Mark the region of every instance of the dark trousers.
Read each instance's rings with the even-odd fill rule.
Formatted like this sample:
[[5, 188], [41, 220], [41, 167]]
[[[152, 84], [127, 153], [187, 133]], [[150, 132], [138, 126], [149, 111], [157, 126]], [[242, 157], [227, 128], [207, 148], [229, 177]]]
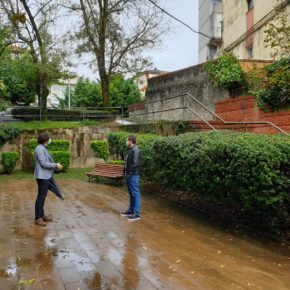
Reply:
[[35, 204], [35, 219], [42, 218], [44, 215], [44, 205], [48, 190], [50, 190], [54, 192], [56, 191], [57, 187], [53, 177], [50, 179], [36, 179], [38, 186], [38, 193], [37, 198]]

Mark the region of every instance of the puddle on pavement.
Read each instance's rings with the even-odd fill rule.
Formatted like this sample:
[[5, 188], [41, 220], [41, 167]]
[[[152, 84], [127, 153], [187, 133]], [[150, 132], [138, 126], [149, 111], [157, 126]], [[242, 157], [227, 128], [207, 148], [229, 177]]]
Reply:
[[[67, 191], [79, 192], [82, 188], [82, 195], [71, 196], [72, 201], [64, 205], [49, 198], [46, 205], [59, 222], [54, 222], [45, 228], [35, 227], [22, 219], [15, 226], [8, 217], [2, 224], [7, 228], [0, 241], [1, 249], [7, 249], [7, 254], [0, 266], [0, 289], [2, 290], [2, 282], [16, 280], [22, 271], [33, 276], [37, 274], [51, 276], [52, 280], [60, 280], [58, 271], [66, 267], [74, 269], [88, 289], [154, 289], [158, 288], [169, 289], [207, 289], [228, 289], [290, 290], [290, 257], [289, 250], [280, 247], [243, 231], [238, 227], [228, 230], [212, 225], [211, 221], [206, 221], [200, 216], [154, 196], [143, 195], [143, 206], [144, 214], [140, 223], [130, 224], [120, 218], [118, 212], [126, 207], [128, 200], [127, 193], [107, 187], [90, 184], [86, 187], [76, 181], [62, 182]], [[19, 202], [25, 204], [31, 195], [22, 191], [17, 195], [19, 184], [11, 185], [16, 187], [14, 203]], [[18, 210], [22, 217], [31, 215], [31, 207]], [[7, 202], [6, 213], [11, 209]]]

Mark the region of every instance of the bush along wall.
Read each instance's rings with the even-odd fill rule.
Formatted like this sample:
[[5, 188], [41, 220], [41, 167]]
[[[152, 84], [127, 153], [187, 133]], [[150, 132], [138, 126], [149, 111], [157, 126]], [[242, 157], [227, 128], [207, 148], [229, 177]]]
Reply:
[[[71, 158], [70, 149], [70, 142], [66, 140], [56, 139], [52, 139], [52, 143], [49, 145], [48, 149], [53, 158], [55, 163], [61, 163], [64, 167], [63, 171], [67, 170], [70, 164], [70, 156]], [[35, 148], [38, 144], [36, 139], [30, 139], [27, 145], [28, 148], [31, 153], [32, 157], [33, 159], [34, 157], [34, 152]]]
[[109, 159], [110, 155], [108, 141], [106, 140], [95, 140], [90, 142], [91, 146], [91, 147], [96, 154], [97, 157], [105, 160], [106, 162]]
[[260, 136], [252, 134], [216, 133], [206, 134], [187, 134], [176, 137], [165, 138], [154, 142], [151, 153], [153, 170], [148, 177], [169, 189], [196, 193], [199, 201], [206, 207], [214, 205], [232, 209], [234, 215], [242, 214], [245, 218], [244, 222], [250, 226], [259, 227], [270, 231], [279, 232], [289, 229], [290, 221], [290, 138]]
[[[212, 133], [190, 133], [172, 137], [137, 136], [141, 153], [143, 179], [152, 181], [164, 189], [175, 194], [176, 199], [181, 199], [189, 204], [204, 210], [210, 214], [220, 215], [234, 222], [238, 221], [252, 228], [283, 235], [289, 235], [290, 221], [290, 138], [285, 136], [272, 136], [224, 132], [214, 132]], [[126, 133], [114, 133], [109, 136], [110, 151], [114, 154], [122, 152]], [[182, 196], [176, 192], [183, 192]]]
[[19, 159], [19, 154], [15, 152], [6, 152], [2, 153], [2, 159], [3, 173], [6, 174], [11, 174], [14, 170], [16, 166], [17, 162]]
[[15, 128], [7, 126], [3, 127], [0, 126], [0, 148], [8, 141], [17, 137], [20, 135], [21, 131], [20, 129]]

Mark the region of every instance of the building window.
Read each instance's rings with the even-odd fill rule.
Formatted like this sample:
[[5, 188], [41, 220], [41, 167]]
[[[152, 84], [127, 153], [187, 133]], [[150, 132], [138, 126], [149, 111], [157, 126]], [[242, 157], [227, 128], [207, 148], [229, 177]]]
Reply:
[[247, 0], [248, 6], [248, 10], [251, 10], [254, 6], [254, 0]]
[[214, 59], [216, 57], [218, 50], [218, 48], [216, 46], [212, 45], [208, 45], [208, 55], [207, 59], [210, 60]]
[[247, 49], [248, 53], [248, 58], [251, 59], [253, 58], [253, 47], [251, 47]]

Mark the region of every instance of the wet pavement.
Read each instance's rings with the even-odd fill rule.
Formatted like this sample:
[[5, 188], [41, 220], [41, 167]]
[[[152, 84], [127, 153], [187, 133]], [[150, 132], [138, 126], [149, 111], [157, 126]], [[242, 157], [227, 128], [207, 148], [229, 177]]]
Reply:
[[226, 230], [213, 225], [153, 195], [143, 195], [143, 211], [142, 220], [134, 223], [129, 223], [126, 219], [119, 216], [119, 212], [127, 208], [128, 195], [123, 188], [71, 180], [63, 180], [59, 182], [67, 202], [62, 202], [50, 194], [46, 203], [46, 212], [54, 216], [55, 221], [44, 228], [33, 225], [33, 212], [36, 187], [34, 181], [0, 182], [0, 290], [25, 289], [44, 290], [129, 289], [196, 289], [200, 290], [223, 289], [260, 289], [279, 290], [290, 289], [290, 254], [288, 248], [281, 248], [269, 242], [262, 241], [238, 231]]

